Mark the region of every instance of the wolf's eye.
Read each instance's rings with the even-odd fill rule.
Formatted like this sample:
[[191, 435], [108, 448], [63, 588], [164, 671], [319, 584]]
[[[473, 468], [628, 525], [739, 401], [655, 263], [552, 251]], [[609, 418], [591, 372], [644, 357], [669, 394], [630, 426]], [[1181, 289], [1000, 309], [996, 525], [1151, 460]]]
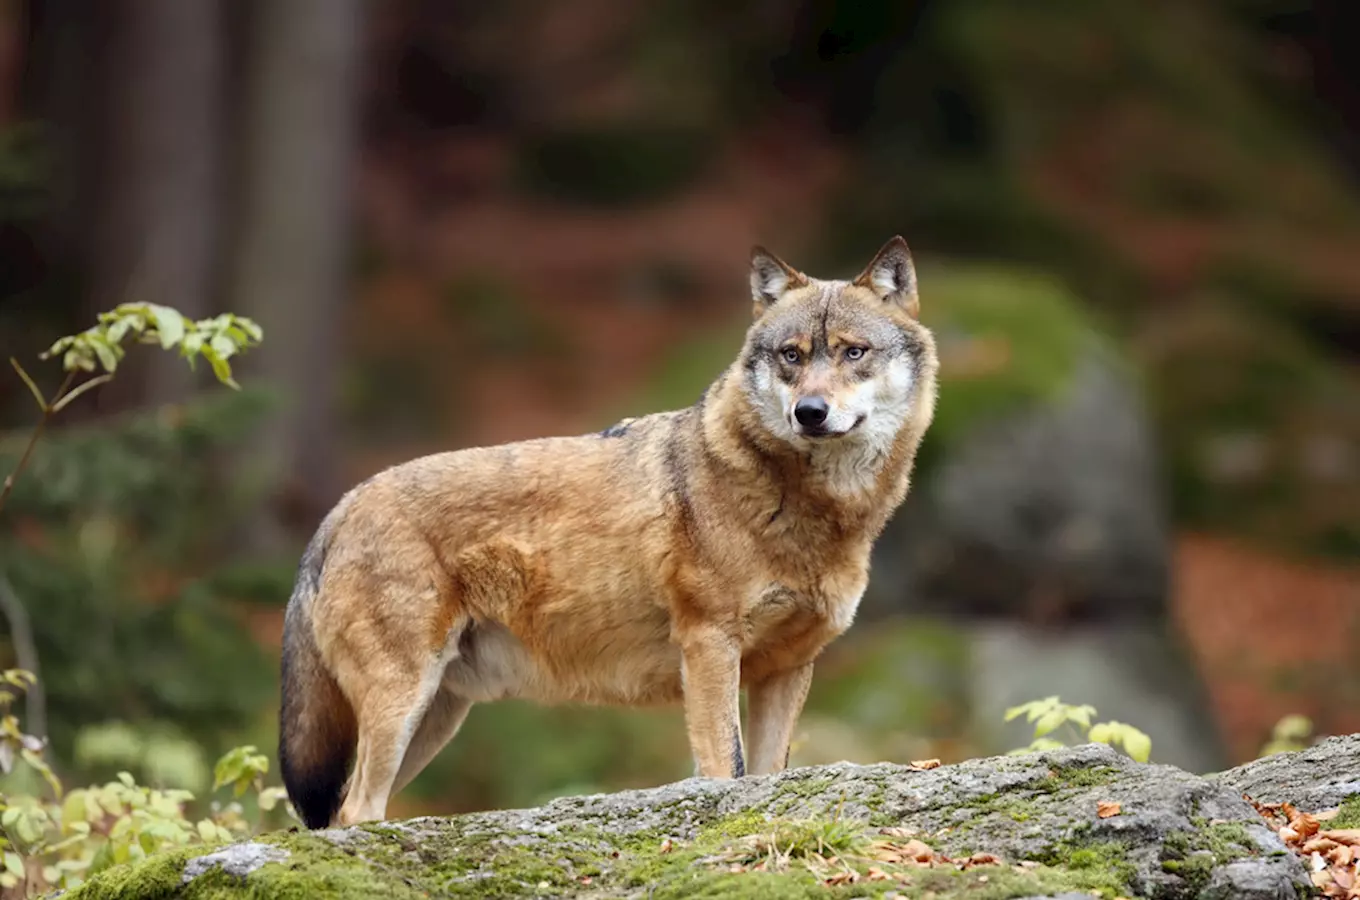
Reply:
[[844, 355], [846, 359], [852, 361], [856, 361], [862, 358], [865, 354], [865, 348], [856, 346], [846, 348]]
[[783, 349], [781, 354], [784, 361], [790, 364], [795, 364], [799, 362], [801, 358], [801, 353], [796, 347], [788, 347]]

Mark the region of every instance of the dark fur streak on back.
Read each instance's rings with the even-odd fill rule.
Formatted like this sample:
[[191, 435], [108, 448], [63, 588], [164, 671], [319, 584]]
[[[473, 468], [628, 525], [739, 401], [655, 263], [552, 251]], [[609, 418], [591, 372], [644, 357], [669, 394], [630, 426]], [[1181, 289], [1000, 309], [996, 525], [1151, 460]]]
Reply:
[[672, 425], [664, 447], [664, 464], [668, 482], [668, 488], [677, 505], [682, 525], [686, 534], [693, 535], [695, 522], [695, 513], [689, 493], [689, 487], [683, 460], [682, 434], [679, 427], [680, 419], [678, 418]]
[[631, 417], [620, 421], [606, 428], [599, 433], [600, 437], [611, 438], [617, 438], [625, 436], [628, 432], [634, 420]]

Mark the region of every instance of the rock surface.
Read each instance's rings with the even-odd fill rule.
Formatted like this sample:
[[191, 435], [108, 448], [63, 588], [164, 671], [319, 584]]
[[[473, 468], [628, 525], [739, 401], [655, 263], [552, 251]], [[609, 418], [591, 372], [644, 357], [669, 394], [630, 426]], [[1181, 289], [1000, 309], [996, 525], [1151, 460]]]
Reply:
[[[1140, 765], [1102, 745], [976, 760], [924, 770], [893, 764], [819, 766], [733, 782], [691, 779], [648, 790], [565, 798], [539, 808], [403, 821], [308, 833], [277, 833], [226, 848], [188, 849], [105, 872], [67, 898], [96, 898], [489, 897], [870, 897], [1001, 898], [1098, 896], [1136, 898], [1293, 898], [1307, 896], [1308, 872], [1240, 794], [1246, 784], [1270, 797], [1331, 804], [1354, 778], [1358, 738], [1347, 738], [1205, 779], [1166, 765]], [[925, 846], [925, 854], [929, 867], [912, 864]]]
[[1290, 803], [1302, 811], [1311, 812], [1340, 806], [1350, 796], [1360, 796], [1360, 735], [1346, 735], [1328, 738], [1309, 748], [1298, 752], [1276, 754], [1230, 770], [1213, 777], [1215, 782], [1263, 803]]

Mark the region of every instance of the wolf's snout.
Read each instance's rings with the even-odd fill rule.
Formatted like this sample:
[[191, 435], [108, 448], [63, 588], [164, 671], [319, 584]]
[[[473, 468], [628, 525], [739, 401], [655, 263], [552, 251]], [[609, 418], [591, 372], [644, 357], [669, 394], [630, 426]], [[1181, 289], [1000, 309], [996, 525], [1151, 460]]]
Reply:
[[826, 401], [817, 395], [801, 398], [794, 406], [794, 416], [798, 423], [805, 427], [818, 427], [824, 425], [829, 413], [829, 407]]

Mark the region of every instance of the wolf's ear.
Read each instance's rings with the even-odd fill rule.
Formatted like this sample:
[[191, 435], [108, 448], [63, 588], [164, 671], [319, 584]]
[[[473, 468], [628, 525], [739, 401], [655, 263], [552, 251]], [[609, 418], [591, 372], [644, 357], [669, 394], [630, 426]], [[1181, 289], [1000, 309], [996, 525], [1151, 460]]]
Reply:
[[856, 285], [870, 289], [884, 301], [896, 303], [913, 317], [919, 314], [916, 275], [911, 254], [906, 241], [900, 236], [894, 236], [880, 250], [873, 260], [854, 281]]
[[760, 246], [756, 246], [751, 249], [750, 260], [750, 284], [757, 315], [777, 302], [787, 290], [806, 285], [808, 281], [806, 276], [791, 267], [772, 253]]

